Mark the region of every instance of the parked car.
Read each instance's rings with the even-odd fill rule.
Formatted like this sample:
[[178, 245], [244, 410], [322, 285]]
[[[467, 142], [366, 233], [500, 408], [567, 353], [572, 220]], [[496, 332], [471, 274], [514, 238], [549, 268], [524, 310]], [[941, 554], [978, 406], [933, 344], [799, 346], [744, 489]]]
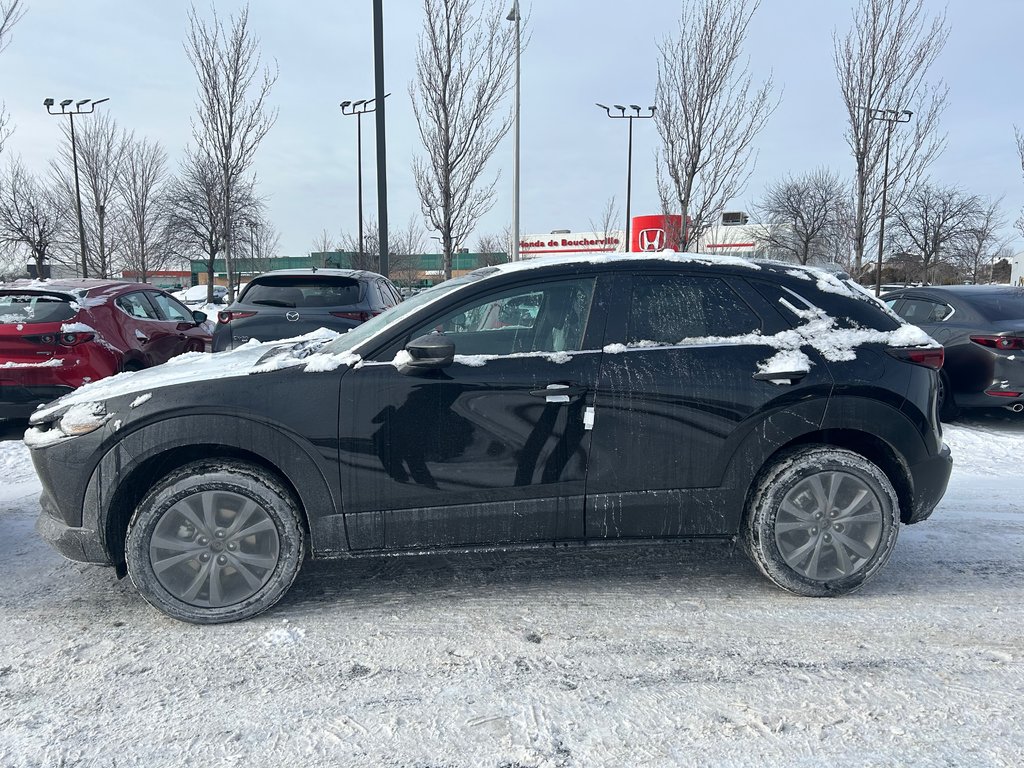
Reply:
[[213, 285], [213, 302], [208, 302], [209, 290], [207, 285], [196, 285], [177, 293], [176, 298], [189, 307], [197, 307], [205, 305], [208, 303], [218, 304], [223, 304], [227, 295], [227, 286]]
[[[934, 410], [943, 348], [853, 285], [820, 271], [765, 262], [666, 255], [538, 260], [481, 269], [424, 292], [338, 337], [256, 345], [174, 367], [172, 379], [157, 370], [88, 387], [33, 415], [26, 438], [44, 489], [39, 531], [70, 559], [111, 565], [129, 575], [147, 601], [174, 618], [203, 624], [249, 618], [274, 604], [290, 588], [307, 550], [316, 558], [492, 548], [648, 543], [693, 538], [739, 539], [761, 571], [778, 586], [800, 595], [827, 596], [851, 592], [877, 573], [892, 553], [900, 526], [927, 519], [946, 488], [952, 464]], [[499, 318], [511, 306], [515, 323], [466, 323], [466, 318]]]
[[323, 327], [344, 332], [402, 302], [401, 294], [391, 281], [376, 273], [360, 270], [310, 268], [281, 270], [266, 273], [252, 279], [233, 304], [218, 313], [218, 325], [214, 333], [214, 352], [231, 349], [252, 339], [264, 341], [295, 337]]
[[941, 418], [946, 421], [956, 418], [962, 409], [1004, 406], [1018, 413], [1024, 411], [1024, 287], [1001, 285], [965, 285], [961, 286], [932, 286], [905, 288], [884, 295], [885, 302], [906, 321], [922, 328], [946, 348], [945, 362], [940, 373], [939, 405]]
[[43, 280], [39, 281], [19, 280], [0, 285], [0, 418], [25, 418], [40, 404], [56, 399], [80, 386], [122, 371], [132, 371], [155, 366], [183, 352], [209, 350], [211, 335], [200, 326], [207, 318], [202, 312], [192, 312], [168, 294], [147, 284], [95, 279]]

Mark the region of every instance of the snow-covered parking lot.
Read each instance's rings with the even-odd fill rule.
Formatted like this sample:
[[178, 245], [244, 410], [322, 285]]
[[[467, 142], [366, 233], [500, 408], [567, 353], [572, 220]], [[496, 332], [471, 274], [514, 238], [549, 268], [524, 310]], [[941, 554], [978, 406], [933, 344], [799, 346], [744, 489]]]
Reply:
[[956, 461], [949, 492], [931, 520], [902, 531], [895, 555], [879, 577], [856, 595], [831, 601], [792, 597], [772, 587], [743, 556], [707, 545], [440, 556], [307, 564], [294, 588], [275, 609], [248, 623], [207, 627], [178, 624], [144, 604], [127, 580], [116, 583], [111, 570], [69, 563], [40, 541], [34, 531], [38, 486], [26, 449], [9, 431], [0, 451], [0, 766], [671, 766], [678, 765], [1017, 766], [1024, 751], [1024, 472], [1024, 418], [999, 413], [973, 417], [945, 430]]

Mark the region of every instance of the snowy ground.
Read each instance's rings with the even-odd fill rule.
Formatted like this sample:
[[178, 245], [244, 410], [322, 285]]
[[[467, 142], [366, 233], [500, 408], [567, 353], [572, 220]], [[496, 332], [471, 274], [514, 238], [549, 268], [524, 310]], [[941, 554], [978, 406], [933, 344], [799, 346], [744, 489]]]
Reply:
[[1024, 751], [1024, 476], [1024, 419], [1001, 414], [972, 418], [945, 431], [957, 460], [950, 491], [930, 522], [902, 530], [896, 553], [884, 572], [860, 594], [834, 601], [796, 598], [773, 589], [742, 556], [709, 546], [480, 555], [308, 564], [291, 593], [270, 613], [244, 624], [202, 628], [176, 623], [143, 604], [128, 581], [115, 582], [111, 570], [66, 562], [36, 538], [37, 483], [24, 446], [10, 438], [0, 444], [0, 563], [0, 766], [673, 766], [678, 765], [1017, 766]]

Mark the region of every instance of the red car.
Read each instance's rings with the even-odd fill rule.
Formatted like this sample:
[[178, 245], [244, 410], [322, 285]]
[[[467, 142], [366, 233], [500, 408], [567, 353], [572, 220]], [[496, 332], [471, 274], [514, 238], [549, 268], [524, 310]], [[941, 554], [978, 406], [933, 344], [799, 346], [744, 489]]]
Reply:
[[158, 365], [179, 354], [190, 351], [208, 351], [212, 346], [204, 312], [194, 312], [166, 293], [147, 284], [94, 279], [41, 280], [19, 280], [0, 285], [0, 418], [26, 418], [39, 404], [48, 402], [86, 383], [125, 371], [131, 371]]

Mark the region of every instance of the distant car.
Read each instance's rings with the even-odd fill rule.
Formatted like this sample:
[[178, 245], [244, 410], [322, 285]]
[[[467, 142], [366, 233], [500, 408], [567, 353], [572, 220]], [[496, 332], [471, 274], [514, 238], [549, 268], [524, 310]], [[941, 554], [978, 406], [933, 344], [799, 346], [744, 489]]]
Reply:
[[196, 285], [178, 293], [177, 296], [185, 305], [191, 307], [204, 305], [208, 303], [218, 304], [223, 304], [227, 294], [227, 287], [216, 285], [213, 288], [213, 302], [208, 302], [208, 298], [209, 294], [207, 285]]
[[141, 283], [88, 279], [32, 281], [20, 280], [0, 285], [0, 418], [26, 418], [38, 405], [53, 400], [82, 385], [120, 372], [152, 367], [184, 352], [209, 350], [212, 338], [202, 325], [207, 319], [203, 312], [193, 312], [165, 292]]
[[154, 371], [90, 386], [34, 414], [25, 437], [43, 487], [38, 530], [58, 551], [75, 560], [109, 564], [130, 576], [144, 598], [173, 618], [205, 624], [249, 618], [270, 607], [289, 589], [307, 553], [319, 558], [524, 547], [589, 546], [701, 538], [740, 542], [766, 577], [783, 589], [805, 596], [835, 596], [855, 590], [881, 570], [893, 551], [901, 525], [927, 519], [945, 491], [952, 464], [935, 417], [937, 378], [944, 350], [919, 329], [904, 324], [863, 291], [825, 272], [736, 258], [585, 255], [484, 268], [442, 283], [341, 336], [259, 344], [175, 366], [173, 379]]
[[945, 362], [940, 373], [939, 405], [941, 419], [952, 420], [965, 408], [1004, 406], [1018, 413], [1024, 411], [1024, 288], [1004, 285], [964, 285], [960, 286], [934, 286], [902, 288], [884, 295], [883, 299], [900, 317], [924, 330], [946, 347]]
[[252, 279], [233, 304], [218, 313], [218, 324], [214, 334], [213, 348], [215, 352], [231, 349], [252, 339], [264, 341], [295, 337], [323, 327], [344, 332], [402, 302], [401, 294], [391, 281], [369, 270], [326, 269], [292, 269], [269, 272]]

